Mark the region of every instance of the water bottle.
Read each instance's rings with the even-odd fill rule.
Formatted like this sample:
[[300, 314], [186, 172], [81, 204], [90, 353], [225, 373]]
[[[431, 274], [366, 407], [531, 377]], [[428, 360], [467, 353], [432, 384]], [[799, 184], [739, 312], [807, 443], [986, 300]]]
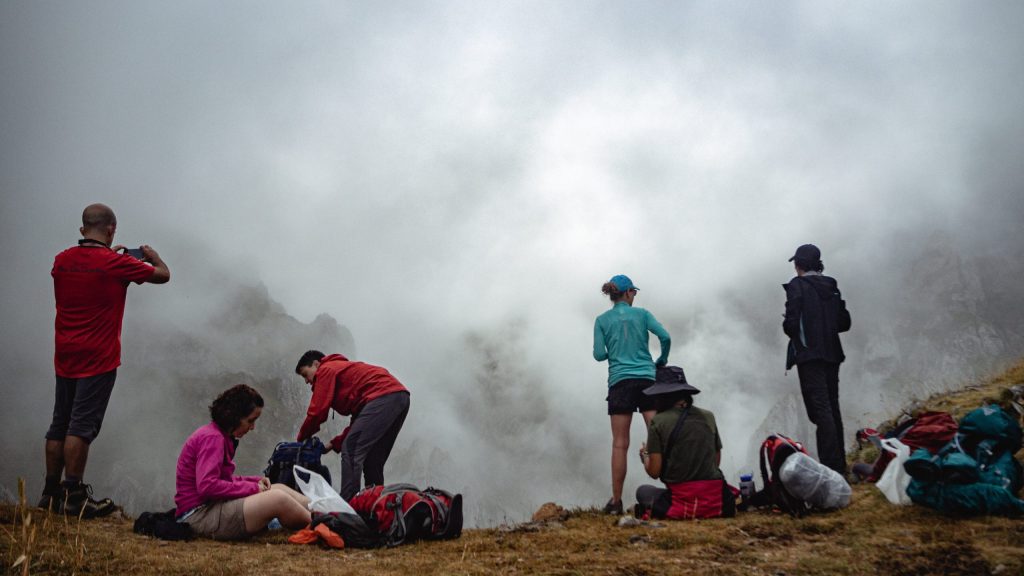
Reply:
[[753, 473], [751, 472], [740, 474], [740, 490], [741, 496], [744, 501], [749, 501], [753, 495], [755, 490], [755, 485], [753, 479]]

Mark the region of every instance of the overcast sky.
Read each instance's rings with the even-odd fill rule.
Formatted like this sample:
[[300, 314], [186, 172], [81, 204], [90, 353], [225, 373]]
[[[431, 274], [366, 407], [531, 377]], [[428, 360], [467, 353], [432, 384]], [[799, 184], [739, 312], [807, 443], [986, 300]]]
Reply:
[[[289, 312], [305, 322], [326, 311], [352, 330], [361, 358], [389, 366], [429, 394], [467, 333], [525, 321], [524, 353], [546, 370], [560, 399], [585, 398], [602, 434], [605, 366], [590, 359], [592, 319], [608, 306], [598, 289], [612, 274], [627, 273], [642, 290], [638, 303], [676, 326], [677, 363], [713, 367], [743, 355], [744, 339], [719, 322], [713, 340], [686, 331], [685, 311], [718, 311], [723, 290], [771, 303], [771, 317], [781, 314], [781, 284], [793, 273], [786, 260], [799, 243], [817, 242], [831, 274], [863, 278], [905, 263], [899, 242], [944, 230], [972, 250], [1013, 257], [1021, 247], [1024, 68], [1024, 4], [1017, 2], [189, 2], [52, 2], [9, 0], [0, 4], [0, 250], [5, 362], [38, 361], [38, 380], [52, 386], [52, 284], [48, 273], [55, 253], [75, 242], [82, 207], [97, 200], [112, 205], [119, 218], [118, 242], [153, 244], [173, 269], [168, 321], [191, 323], [188, 311], [217, 278], [264, 283]], [[780, 377], [782, 359], [772, 356], [772, 375]], [[32, 384], [3, 382], [8, 390]]]

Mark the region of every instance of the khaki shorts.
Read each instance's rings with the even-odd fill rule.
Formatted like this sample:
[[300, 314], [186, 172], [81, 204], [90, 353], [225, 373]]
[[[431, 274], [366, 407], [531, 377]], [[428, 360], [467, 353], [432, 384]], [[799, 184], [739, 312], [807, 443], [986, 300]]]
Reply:
[[238, 540], [246, 538], [250, 535], [246, 532], [243, 510], [243, 497], [231, 500], [215, 502], [205, 505], [194, 512], [185, 520], [196, 534], [217, 540]]

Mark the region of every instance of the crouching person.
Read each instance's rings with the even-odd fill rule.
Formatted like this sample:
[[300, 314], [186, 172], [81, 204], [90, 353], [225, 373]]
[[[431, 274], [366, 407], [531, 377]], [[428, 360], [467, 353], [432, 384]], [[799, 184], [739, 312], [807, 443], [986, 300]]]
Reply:
[[366, 487], [384, 484], [384, 467], [407, 415], [410, 403], [409, 391], [384, 368], [351, 360], [340, 354], [325, 355], [314, 349], [303, 354], [294, 369], [312, 389], [312, 397], [297, 439], [301, 442], [315, 434], [326, 419], [331, 408], [343, 416], [352, 415], [350, 425], [330, 442], [330, 447], [341, 454], [341, 483], [340, 496], [348, 501], [360, 490], [361, 477], [365, 478]]
[[637, 501], [636, 516], [646, 518], [690, 519], [734, 516], [736, 491], [727, 484], [719, 468], [722, 445], [713, 413], [693, 406], [693, 396], [700, 391], [687, 383], [680, 368], [671, 367], [662, 369], [675, 371], [678, 381], [666, 382], [660, 376], [658, 382], [643, 392], [654, 397], [657, 413], [650, 423], [647, 442], [640, 448], [640, 455], [646, 471], [652, 478], [659, 478], [665, 483], [665, 488], [648, 485], [639, 486], [636, 495]]
[[219, 540], [240, 540], [262, 531], [272, 519], [278, 518], [282, 525], [291, 529], [301, 529], [311, 522], [308, 498], [282, 484], [271, 484], [268, 478], [259, 476], [235, 476], [233, 459], [238, 441], [254, 428], [264, 404], [261, 394], [247, 385], [239, 384], [220, 394], [209, 407], [212, 422], [197, 429], [184, 444], [177, 463], [175, 504], [177, 521], [187, 523], [196, 534]]

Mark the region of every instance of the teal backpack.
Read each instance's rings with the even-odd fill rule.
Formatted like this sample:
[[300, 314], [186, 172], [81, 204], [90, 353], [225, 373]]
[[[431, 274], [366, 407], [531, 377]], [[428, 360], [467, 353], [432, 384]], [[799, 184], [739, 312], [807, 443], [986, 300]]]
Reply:
[[1024, 516], [1024, 501], [1016, 497], [1024, 482], [1021, 464], [1013, 457], [1022, 445], [1022, 430], [1017, 421], [997, 405], [985, 405], [969, 413], [960, 421], [959, 431], [950, 442], [934, 455], [923, 449], [916, 450], [904, 465], [912, 479], [906, 491], [914, 502], [954, 516], [989, 514], [1012, 516]]

